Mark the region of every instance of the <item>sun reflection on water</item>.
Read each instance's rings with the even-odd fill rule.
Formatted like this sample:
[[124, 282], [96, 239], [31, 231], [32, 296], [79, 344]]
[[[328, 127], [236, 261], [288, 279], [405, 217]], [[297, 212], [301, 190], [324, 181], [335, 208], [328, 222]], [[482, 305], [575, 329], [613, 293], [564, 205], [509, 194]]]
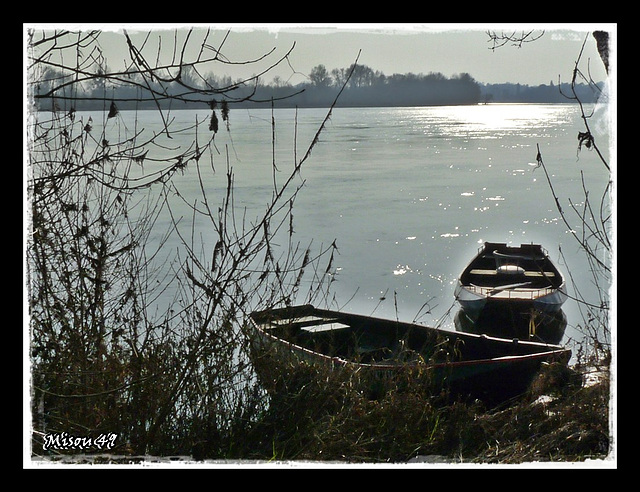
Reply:
[[[435, 108], [431, 108], [414, 121], [422, 125], [422, 130], [425, 135], [440, 133], [450, 138], [462, 135], [474, 136], [481, 133], [484, 138], [499, 138], [514, 132], [520, 132], [525, 128], [535, 131], [534, 129], [550, 125], [561, 125], [566, 123], [570, 116], [569, 112], [559, 112], [557, 108], [546, 104], [521, 104], [493, 103], [473, 106], [451, 106]], [[417, 112], [425, 108], [416, 108]], [[433, 128], [436, 123], [439, 128]]]

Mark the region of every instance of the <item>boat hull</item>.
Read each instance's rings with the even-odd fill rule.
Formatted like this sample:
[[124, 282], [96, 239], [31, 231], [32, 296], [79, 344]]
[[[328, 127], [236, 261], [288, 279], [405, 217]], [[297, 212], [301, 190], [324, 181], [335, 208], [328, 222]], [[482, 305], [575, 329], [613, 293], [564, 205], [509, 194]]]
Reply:
[[[250, 336], [254, 364], [259, 375], [272, 387], [275, 379], [284, 376], [297, 364], [309, 364], [333, 370], [347, 370], [365, 377], [366, 381], [393, 381], [400, 377], [420, 378], [435, 391], [445, 390], [493, 401], [509, 398], [525, 391], [543, 364], [558, 361], [566, 365], [571, 355], [570, 350], [557, 345], [499, 338], [468, 333], [460, 333], [426, 327], [421, 325], [317, 309], [310, 305], [251, 313], [249, 318]], [[405, 351], [398, 350], [401, 344]]]

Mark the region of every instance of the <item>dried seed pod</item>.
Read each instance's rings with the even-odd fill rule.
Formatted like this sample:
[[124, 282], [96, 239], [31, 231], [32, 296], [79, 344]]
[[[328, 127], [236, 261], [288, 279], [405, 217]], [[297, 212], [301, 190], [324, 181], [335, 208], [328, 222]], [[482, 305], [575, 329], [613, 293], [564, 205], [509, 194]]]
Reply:
[[209, 126], [209, 130], [215, 132], [213, 133], [217, 133], [218, 129], [218, 120], [215, 111], [213, 111], [212, 114]]
[[108, 119], [115, 117], [118, 113], [118, 110], [116, 106], [114, 101], [112, 101], [110, 105], [110, 109], [108, 115]]

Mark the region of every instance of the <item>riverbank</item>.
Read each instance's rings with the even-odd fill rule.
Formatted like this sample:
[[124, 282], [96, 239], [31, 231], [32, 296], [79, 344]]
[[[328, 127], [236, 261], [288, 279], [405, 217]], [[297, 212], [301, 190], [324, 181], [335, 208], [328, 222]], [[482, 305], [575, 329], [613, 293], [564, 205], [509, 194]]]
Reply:
[[493, 465], [612, 467], [615, 463], [610, 436], [609, 406], [611, 401], [610, 379], [607, 366], [588, 368], [548, 366], [541, 373], [526, 395], [494, 408], [484, 408], [481, 402], [452, 401], [441, 407], [433, 396], [421, 394], [419, 388], [406, 388], [374, 401], [364, 399], [352, 388], [323, 386], [298, 374], [289, 383], [290, 393], [273, 400], [271, 410], [234, 444], [238, 456], [211, 456], [212, 449], [201, 448], [201, 455], [160, 456], [95, 454], [37, 457], [32, 460], [33, 467], [98, 466], [123, 466], [161, 468], [172, 467], [241, 467], [260, 468], [283, 467], [304, 468], [378, 466], [437, 467]]

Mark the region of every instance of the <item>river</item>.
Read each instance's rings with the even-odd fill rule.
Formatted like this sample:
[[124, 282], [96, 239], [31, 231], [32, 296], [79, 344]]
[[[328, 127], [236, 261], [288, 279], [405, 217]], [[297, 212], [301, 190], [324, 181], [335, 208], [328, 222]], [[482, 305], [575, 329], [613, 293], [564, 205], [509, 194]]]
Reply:
[[[562, 272], [569, 273], [587, 299], [595, 299], [587, 261], [558, 212], [543, 169], [535, 162], [538, 147], [564, 210], [580, 230], [570, 203], [580, 212], [585, 204], [583, 181], [597, 207], [610, 176], [594, 151], [578, 147], [577, 133], [585, 131], [578, 104], [490, 104], [473, 106], [390, 108], [335, 108], [294, 185], [305, 183], [294, 201], [295, 239], [302, 244], [312, 242], [317, 249], [335, 243], [338, 249], [334, 258], [333, 307], [359, 313], [452, 327], [456, 306], [453, 295], [457, 276], [484, 242], [541, 243]], [[272, 132], [272, 109], [231, 109], [228, 128], [222, 120], [215, 141], [215, 150], [207, 156], [215, 169], [211, 189], [224, 189], [227, 159], [234, 172], [235, 204], [249, 218], [258, 215], [272, 197], [274, 177], [272, 162], [276, 159], [275, 181], [281, 185], [309, 145], [328, 110], [324, 109], [274, 109], [275, 128]], [[606, 106], [589, 106], [586, 111], [595, 111], [589, 123], [598, 144], [609, 160], [609, 132]], [[211, 111], [172, 111], [176, 128], [199, 121], [198, 138], [204, 142]], [[186, 202], [196, 200], [202, 191], [193, 171], [188, 168], [174, 180]], [[575, 327], [583, 322], [577, 303], [569, 299], [564, 308], [568, 321], [566, 338], [579, 337]], [[172, 135], [166, 148], [155, 148], [152, 153], [168, 155], [194, 139], [195, 130]], [[137, 128], [160, 128], [155, 111], [137, 112]], [[134, 114], [123, 110], [120, 116], [132, 130]], [[575, 289], [569, 280], [568, 291], [571, 296]]]

